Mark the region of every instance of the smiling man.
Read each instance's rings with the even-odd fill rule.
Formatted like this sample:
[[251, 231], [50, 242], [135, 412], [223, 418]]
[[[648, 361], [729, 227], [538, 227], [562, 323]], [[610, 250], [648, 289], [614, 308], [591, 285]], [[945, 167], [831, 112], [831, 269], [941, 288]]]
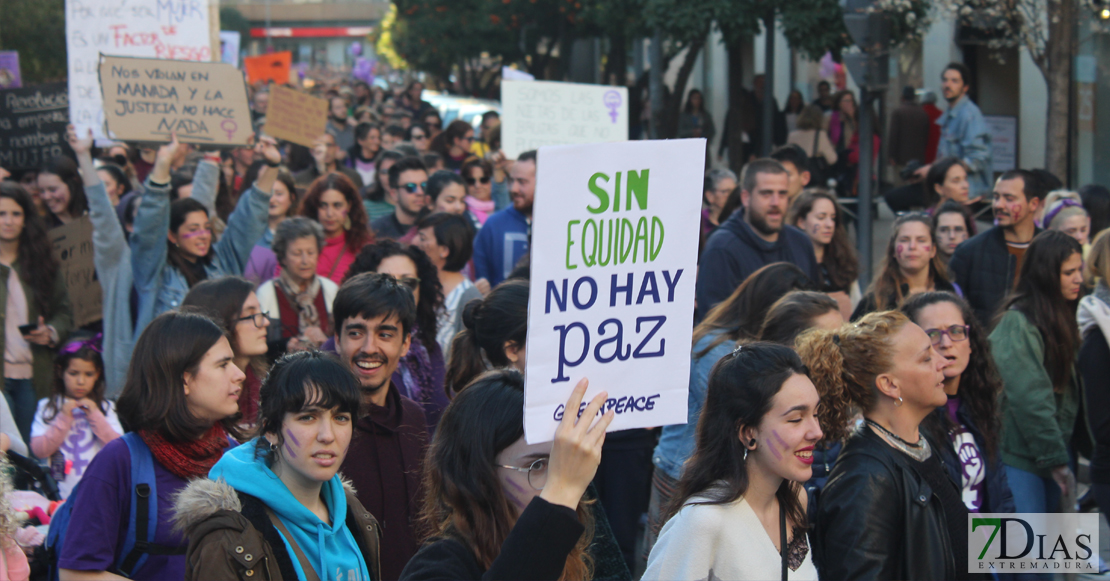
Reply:
[[333, 304], [338, 355], [359, 380], [362, 397], [362, 406], [348, 453], [340, 471], [353, 482], [359, 501], [381, 522], [383, 533], [381, 544], [381, 567], [383, 580], [398, 579], [405, 565], [420, 547], [414, 525], [419, 512], [421, 463], [428, 443], [425, 415], [418, 404], [400, 395], [390, 381], [399, 361], [409, 350], [416, 309], [412, 292], [390, 276], [376, 273], [363, 273], [348, 280], [340, 287]]
[[803, 231], [784, 223], [789, 197], [789, 174], [780, 162], [765, 158], [751, 161], [743, 170], [739, 195], [743, 211], [739, 207], [709, 236], [701, 256], [696, 288], [696, 318], [699, 322], [711, 308], [727, 298], [747, 277], [760, 268], [775, 262], [788, 262], [796, 265], [812, 280], [819, 280], [818, 266], [810, 240]]

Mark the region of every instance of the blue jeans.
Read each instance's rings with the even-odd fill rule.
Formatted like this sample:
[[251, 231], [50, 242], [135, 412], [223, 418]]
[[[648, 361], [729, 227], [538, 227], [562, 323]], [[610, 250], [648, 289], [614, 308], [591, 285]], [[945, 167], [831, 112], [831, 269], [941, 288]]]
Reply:
[[1060, 512], [1062, 496], [1062, 491], [1052, 478], [1043, 478], [1033, 473], [1010, 466], [1004, 465], [1009, 485], [1014, 497], [1016, 512], [1021, 513], [1053, 513]]

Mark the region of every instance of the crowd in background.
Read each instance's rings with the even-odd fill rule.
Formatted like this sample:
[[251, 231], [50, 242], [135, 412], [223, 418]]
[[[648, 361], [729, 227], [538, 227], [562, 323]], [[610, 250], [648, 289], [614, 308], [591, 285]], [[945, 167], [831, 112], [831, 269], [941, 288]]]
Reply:
[[[954, 64], [943, 72], [948, 112], [920, 117], [912, 89], [890, 127], [891, 160], [907, 182], [886, 202], [898, 213], [874, 278], [863, 287], [844, 202], [853, 197], [860, 146], [855, 95], [822, 84], [810, 105], [795, 90], [773, 123], [775, 149], [766, 158], [754, 155], [763, 123], [752, 125], [743, 167], [705, 172], [689, 377], [660, 378], [689, 384], [688, 424], [606, 433], [605, 385], [579, 418], [564, 416], [553, 442], [527, 445], [522, 435], [535, 151], [504, 157], [497, 112], [482, 115], [479, 127], [444, 117], [425, 100], [419, 80], [390, 92], [358, 81], [335, 81], [317, 89], [329, 102], [327, 130], [310, 149], [263, 135], [269, 92], [263, 85], [250, 88], [256, 136], [251, 146], [207, 152], [173, 138], [158, 148], [98, 146], [71, 126], [68, 155], [0, 181], [0, 315], [4, 319], [0, 448], [41, 467], [63, 504], [25, 515], [0, 502], [1, 579], [37, 574], [84, 580], [117, 573], [134, 579], [573, 579], [964, 578], [968, 513], [1056, 512], [1075, 499], [1078, 459], [1089, 460], [1093, 503], [1110, 513], [1110, 428], [1101, 410], [1110, 393], [1110, 190], [1094, 184], [1072, 192], [1045, 170], [1012, 169], [993, 180], [982, 154], [981, 115], [967, 96], [966, 70]], [[92, 224], [96, 274], [104, 297], [100, 319], [76, 326], [67, 283], [52, 252], [49, 231], [87, 217]], [[717, 128], [695, 89], [678, 122], [683, 137], [714, 137]], [[589, 382], [581, 381], [566, 404], [578, 408]], [[47, 539], [22, 524], [51, 522]]]

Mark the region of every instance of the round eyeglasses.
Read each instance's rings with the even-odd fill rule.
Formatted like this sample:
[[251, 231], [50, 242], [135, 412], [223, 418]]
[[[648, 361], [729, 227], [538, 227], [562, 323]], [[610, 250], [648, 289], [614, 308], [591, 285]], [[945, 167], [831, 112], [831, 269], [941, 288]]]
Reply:
[[945, 329], [933, 329], [925, 330], [932, 343], [935, 346], [940, 344], [944, 336], [948, 336], [952, 342], [957, 342], [967, 340], [969, 335], [969, 325], [953, 325]]
[[546, 483], [547, 471], [549, 460], [548, 458], [541, 458], [536, 460], [527, 467], [521, 467], [505, 465], [498, 465], [498, 467], [521, 472], [526, 472], [529, 485], [534, 489], [538, 491], [542, 491]]

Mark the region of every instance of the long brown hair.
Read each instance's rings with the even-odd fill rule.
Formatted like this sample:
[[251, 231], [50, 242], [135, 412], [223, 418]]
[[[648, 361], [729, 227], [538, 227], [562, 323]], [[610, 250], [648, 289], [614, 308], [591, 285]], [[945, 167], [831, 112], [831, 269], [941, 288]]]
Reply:
[[10, 198], [21, 207], [24, 218], [24, 225], [19, 238], [18, 257], [26, 281], [33, 291], [31, 298], [40, 313], [48, 321], [54, 313], [50, 309], [50, 301], [54, 294], [58, 265], [55, 259], [45, 224], [35, 208], [31, 198], [21, 185], [11, 181], [1, 181], [0, 186], [0, 198]]
[[[497, 455], [523, 437], [523, 376], [515, 370], [498, 370], [485, 373], [458, 395], [443, 414], [428, 453], [424, 471], [425, 496], [421, 519], [426, 537], [451, 538], [457, 540], [469, 549], [483, 568], [489, 569], [517, 521], [517, 510], [506, 496], [497, 473]], [[594, 522], [584, 496], [577, 508], [578, 519], [587, 529], [568, 556], [560, 580], [591, 579], [593, 564], [588, 549], [593, 540]]]
[[[233, 352], [237, 356], [239, 356], [236, 337], [238, 320], [244, 304], [254, 290], [254, 285], [245, 279], [235, 276], [225, 276], [218, 278], [204, 281], [191, 288], [182, 301], [181, 307], [188, 307], [207, 316], [220, 325], [229, 338]], [[250, 357], [250, 365], [256, 377], [260, 379], [265, 378], [269, 370], [266, 354]], [[245, 418], [249, 422], [253, 422], [255, 418]]]
[[907, 316], [897, 311], [870, 312], [855, 323], [845, 324], [836, 330], [811, 329], [797, 338], [797, 350], [821, 398], [818, 416], [826, 442], [844, 441], [852, 432], [851, 423], [857, 409], [866, 415], [874, 406], [877, 400], [876, 378], [893, 367], [894, 345], [891, 338], [910, 322]]
[[348, 214], [350, 225], [346, 232], [346, 247], [348, 252], [357, 253], [366, 245], [374, 241], [373, 235], [369, 228], [367, 215], [357, 189], [348, 177], [340, 173], [330, 173], [313, 181], [301, 201], [299, 215], [318, 221], [320, 199], [327, 190], [334, 190], [343, 195], [349, 207]]
[[710, 333], [717, 331], [722, 332], [703, 351], [694, 354], [695, 359], [702, 357], [715, 347], [725, 341], [754, 340], [759, 334], [765, 316], [771, 305], [791, 291], [800, 290], [818, 290], [800, 268], [790, 263], [779, 262], [767, 265], [754, 272], [726, 299], [711, 309], [701, 323], [695, 327], [693, 334], [694, 345]]
[[[922, 309], [940, 303], [948, 303], [956, 307], [960, 312], [965, 324], [969, 326], [970, 355], [968, 365], [959, 378], [959, 395], [961, 400], [966, 403], [982, 438], [987, 457], [993, 460], [999, 444], [1000, 421], [999, 398], [1002, 392], [1002, 382], [991, 354], [991, 345], [985, 330], [966, 301], [950, 292], [928, 292], [912, 296], [900, 309], [917, 324]], [[955, 426], [943, 406], [931, 414], [922, 425], [937, 441], [947, 441], [947, 432]]]
[[[936, 241], [933, 235], [932, 218], [923, 212], [912, 212], [900, 216], [895, 220], [879, 273], [873, 281], [868, 291], [873, 296], [876, 310], [897, 309], [905, 300], [901, 287], [905, 281], [896, 257], [896, 245], [900, 229], [908, 223], [915, 222], [923, 224], [929, 233], [931, 246], [936, 249]], [[947, 268], [942, 261], [938, 251], [929, 262], [929, 278], [931, 285], [935, 286], [939, 283], [946, 285], [950, 284], [947, 274]], [[893, 295], [897, 302], [890, 304], [889, 299]]]
[[[752, 343], [718, 360], [710, 373], [705, 404], [697, 425], [695, 441], [696, 447], [684, 470], [671, 503], [666, 509], [666, 521], [672, 517], [694, 496], [708, 497], [691, 504], [719, 505], [732, 503], [746, 494], [750, 481], [745, 453], [746, 449], [738, 434], [743, 427], [757, 427], [771, 409], [774, 397], [791, 376], [808, 373], [797, 355], [791, 348], [771, 343]], [[801, 483], [784, 479], [774, 495], [794, 526], [806, 527], [806, 512], [799, 499]]]
[[809, 188], [804, 190], [792, 204], [787, 214], [787, 223], [795, 227], [798, 221], [806, 219], [812, 210], [817, 200], [824, 199], [832, 203], [834, 210], [834, 231], [832, 239], [826, 247], [822, 263], [827, 271], [829, 279], [833, 286], [838, 289], [848, 288], [859, 276], [859, 265], [854, 248], [850, 242], [844, 222], [844, 211], [833, 194], [822, 188]]
[[1082, 254], [1082, 249], [1078, 241], [1060, 231], [1046, 230], [1035, 237], [1026, 250], [1022, 261], [1019, 279], [1014, 291], [1007, 296], [996, 315], [995, 325], [1010, 308], [1024, 315], [1040, 334], [1045, 347], [1045, 358], [1044, 365], [1052, 381], [1055, 392], [1061, 393], [1071, 379], [1075, 358], [1080, 342], [1076, 317], [1077, 301], [1068, 301], [1063, 296], [1061, 286], [1061, 270], [1063, 263], [1075, 254]]

